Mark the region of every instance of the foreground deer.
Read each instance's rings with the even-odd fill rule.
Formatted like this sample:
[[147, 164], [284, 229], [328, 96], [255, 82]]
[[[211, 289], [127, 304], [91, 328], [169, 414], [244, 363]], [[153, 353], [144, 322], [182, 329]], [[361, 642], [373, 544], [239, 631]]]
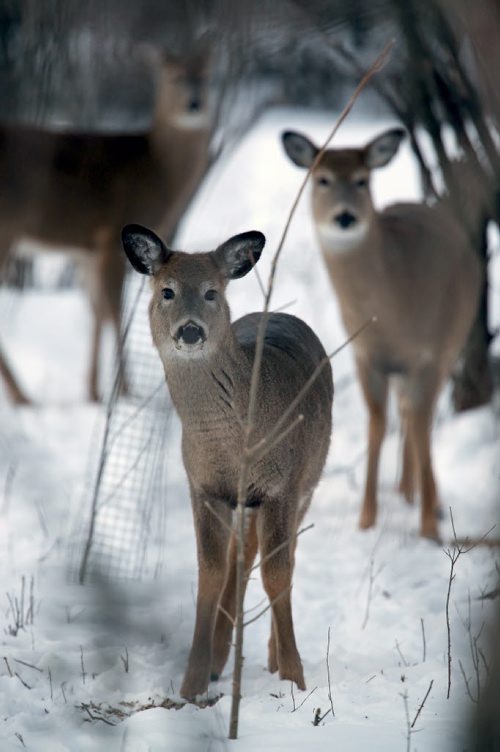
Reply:
[[[205, 54], [197, 54], [185, 61], [166, 59], [161, 68], [155, 110], [149, 131], [131, 134], [56, 132], [33, 126], [9, 125], [0, 127], [0, 277], [11, 247], [23, 237], [47, 244], [47, 249], [61, 249], [70, 252], [84, 271], [94, 317], [94, 328], [89, 377], [89, 392], [92, 399], [98, 399], [98, 358], [103, 322], [108, 318], [113, 323], [119, 343], [120, 305], [124, 273], [123, 255], [118, 252], [120, 231], [130, 214], [170, 236], [179, 220], [207, 167], [211, 131], [207, 103], [207, 62]], [[18, 403], [29, 402], [0, 350], [0, 370], [12, 399]]]
[[[386, 132], [360, 149], [332, 149], [324, 152], [314, 166], [312, 202], [314, 220], [324, 258], [338, 298], [345, 326], [350, 335], [375, 315], [377, 320], [353, 341], [359, 379], [369, 412], [368, 457], [365, 491], [359, 526], [365, 529], [375, 524], [377, 508], [376, 485], [380, 450], [385, 430], [386, 403], [389, 377], [395, 377], [404, 432], [403, 462], [400, 491], [410, 503], [417, 485], [422, 496], [421, 535], [437, 539], [437, 501], [430, 447], [432, 415], [439, 390], [452, 368], [472, 323], [477, 304], [479, 287], [479, 268], [461, 227], [442, 206], [431, 208], [417, 203], [398, 203], [378, 213], [373, 207], [369, 184], [370, 171], [388, 164], [398, 149], [405, 132], [397, 128]], [[287, 131], [282, 137], [286, 153], [297, 166], [308, 168], [315, 163], [319, 151], [305, 136]]]
[[[212, 252], [189, 254], [169, 250], [154, 233], [136, 224], [123, 228], [123, 246], [135, 270], [152, 276], [152, 297], [149, 309], [152, 335], [162, 361], [170, 393], [181, 420], [183, 457], [190, 487], [197, 543], [199, 573], [196, 618], [193, 641], [181, 694], [190, 700], [207, 689], [210, 677], [218, 678], [227, 660], [230, 645], [235, 605], [236, 542], [230, 530], [244, 445], [243, 426], [248, 407], [250, 382], [260, 313], [249, 314], [230, 325], [230, 315], [225, 296], [227, 281], [245, 276], [259, 259], [266, 238], [259, 232], [249, 232], [233, 237]], [[333, 389], [330, 363], [326, 364], [290, 421], [303, 413], [304, 419], [252, 467], [247, 498], [247, 523], [245, 565], [247, 577], [259, 548], [263, 583], [272, 606], [272, 626], [268, 662], [269, 669], [305, 689], [302, 665], [295, 641], [291, 608], [291, 589], [297, 528], [308, 507], [326, 458], [330, 438]], [[270, 314], [267, 325], [253, 438], [254, 442], [266, 436], [326, 354], [317, 337], [303, 321], [285, 313]]]

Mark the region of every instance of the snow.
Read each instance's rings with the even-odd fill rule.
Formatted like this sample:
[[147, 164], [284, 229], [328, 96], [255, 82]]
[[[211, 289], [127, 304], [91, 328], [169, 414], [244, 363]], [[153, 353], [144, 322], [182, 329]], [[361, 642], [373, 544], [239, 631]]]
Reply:
[[[0, 666], [0, 749], [64, 752], [108, 749], [132, 752], [218, 750], [327, 750], [389, 752], [406, 749], [407, 727], [405, 701], [412, 721], [432, 681], [432, 688], [411, 735], [411, 751], [444, 752], [467, 748], [466, 720], [475, 708], [467, 694], [459, 660], [476, 693], [469, 638], [476, 638], [488, 662], [492, 602], [478, 598], [498, 585], [497, 548], [480, 546], [458, 558], [451, 596], [452, 677], [451, 698], [447, 700], [447, 640], [445, 606], [451, 564], [442, 547], [418, 538], [418, 508], [407, 507], [394, 490], [399, 442], [395, 412], [392, 408], [381, 466], [379, 522], [374, 530], [357, 531], [366, 449], [365, 414], [348, 347], [333, 359], [336, 388], [332, 449], [306, 521], [315, 525], [299, 539], [293, 595], [296, 634], [308, 687], [304, 693], [266, 672], [269, 614], [246, 628], [244, 678], [238, 741], [227, 741], [231, 685], [231, 658], [221, 679], [208, 690], [215, 703], [203, 708], [192, 705], [175, 708], [192, 635], [196, 589], [196, 559], [188, 489], [180, 461], [178, 420], [172, 420], [168, 437], [168, 486], [158, 503], [167, 505], [162, 575], [137, 581], [103, 582], [80, 586], [67, 580], [67, 567], [75, 521], [81, 512], [91, 450], [95, 451], [103, 408], [83, 402], [91, 323], [84, 296], [78, 291], [29, 291], [22, 296], [2, 290], [3, 344], [39, 406], [14, 410], [3, 395], [0, 407], [0, 599], [2, 616]], [[178, 246], [192, 250], [209, 249], [237, 232], [259, 228], [268, 238], [258, 270], [263, 281], [303, 174], [287, 161], [278, 140], [284, 128], [301, 130], [319, 142], [331, 128], [333, 115], [280, 109], [263, 116], [227, 161], [208, 178], [180, 231]], [[498, 520], [500, 464], [498, 415], [489, 407], [454, 416], [446, 389], [439, 402], [433, 439], [436, 470], [444, 509], [452, 508], [458, 536], [482, 537]], [[338, 311], [315, 241], [306, 194], [301, 201], [286, 240], [272, 303], [306, 319], [331, 351], [345, 340]], [[393, 163], [376, 175], [373, 190], [379, 207], [392, 200], [418, 198], [418, 177], [407, 145]], [[255, 276], [231, 284], [229, 296], [234, 318], [262, 306], [262, 294]], [[354, 120], [342, 127], [335, 144], [362, 143], [393, 123]], [[251, 580], [245, 604], [253, 616], [265, 603], [258, 577]], [[10, 602], [20, 601], [24, 577], [24, 625], [17, 630]], [[445, 549], [450, 545], [451, 527], [447, 513], [441, 525]], [[329, 678], [333, 708], [316, 727], [312, 725], [317, 707], [322, 717], [330, 709]], [[497, 251], [493, 260], [497, 290], [500, 279]], [[497, 326], [500, 319], [498, 300], [493, 309]], [[478, 669], [483, 687], [486, 671], [482, 663]]]

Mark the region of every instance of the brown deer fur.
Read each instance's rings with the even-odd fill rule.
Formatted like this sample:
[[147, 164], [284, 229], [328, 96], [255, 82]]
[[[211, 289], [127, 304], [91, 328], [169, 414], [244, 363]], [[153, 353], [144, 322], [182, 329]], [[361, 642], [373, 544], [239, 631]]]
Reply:
[[[164, 60], [160, 71], [155, 109], [150, 130], [131, 134], [58, 132], [34, 126], [6, 125], [0, 127], [0, 233], [0, 273], [14, 245], [24, 237], [44, 244], [50, 249], [67, 250], [84, 270], [95, 321], [89, 377], [89, 392], [92, 399], [98, 398], [98, 354], [103, 321], [109, 318], [115, 327], [119, 343], [120, 304], [124, 273], [123, 255], [119, 251], [121, 227], [131, 218], [149, 224], [168, 236], [172, 233], [207, 167], [210, 136], [210, 127], [207, 102], [207, 57], [201, 54], [184, 61]], [[0, 351], [0, 370], [12, 399], [19, 403], [29, 401]]]
[[[235, 612], [235, 540], [229, 528], [236, 499], [244, 442], [243, 423], [247, 415], [252, 367], [260, 313], [249, 314], [230, 325], [230, 315], [224, 292], [229, 280], [244, 276], [258, 259], [265, 241], [263, 234], [253, 231], [233, 237], [213, 252], [189, 254], [169, 250], [155, 234], [137, 225], [124, 227], [123, 242], [130, 261], [139, 272], [152, 275], [152, 297], [149, 310], [152, 335], [164, 367], [167, 384], [182, 423], [182, 453], [189, 481], [197, 543], [199, 572], [196, 620], [192, 645], [181, 694], [190, 699], [206, 690], [210, 677], [218, 677], [226, 662], [230, 647], [233, 617]], [[268, 661], [269, 669], [305, 688], [304, 675], [294, 636], [291, 607], [291, 590], [297, 530], [322, 471], [330, 441], [333, 388], [330, 365], [327, 363], [289, 421], [303, 413], [304, 419], [251, 468], [247, 499], [246, 571], [247, 576], [259, 548], [263, 583], [272, 606], [272, 625]], [[267, 435], [326, 354], [317, 337], [303, 321], [283, 313], [271, 314], [267, 325], [252, 440], [258, 441]], [[284, 543], [273, 556], [268, 555]]]
[[[430, 446], [431, 424], [436, 398], [458, 355], [474, 318], [479, 293], [479, 266], [462, 228], [443, 204], [432, 208], [418, 203], [397, 203], [377, 212], [372, 203], [369, 182], [371, 170], [386, 165], [397, 151], [405, 132], [397, 128], [385, 132], [362, 148], [326, 150], [313, 168], [312, 211], [324, 259], [337, 296], [346, 330], [351, 334], [375, 315], [376, 320], [353, 341], [359, 379], [369, 412], [367, 476], [360, 520], [361, 529], [375, 524], [377, 507], [376, 485], [380, 450], [385, 430], [385, 415], [389, 379], [393, 376], [397, 386], [404, 431], [403, 463], [400, 490], [409, 502], [418, 487], [422, 498], [421, 535], [432, 538], [438, 538], [436, 515], [438, 507]], [[287, 131], [282, 137], [286, 153], [296, 165], [307, 169], [316, 159], [319, 150], [303, 135]]]

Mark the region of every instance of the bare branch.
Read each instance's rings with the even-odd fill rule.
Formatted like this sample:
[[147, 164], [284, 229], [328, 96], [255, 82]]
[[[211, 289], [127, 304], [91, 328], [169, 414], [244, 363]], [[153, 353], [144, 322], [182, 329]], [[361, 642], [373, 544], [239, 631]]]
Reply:
[[407, 728], [406, 747], [406, 751], [410, 752], [411, 742], [411, 735], [412, 731], [410, 721], [408, 703], [408, 693], [405, 689], [405, 693], [399, 693], [402, 698], [404, 703], [406, 722]]
[[427, 691], [423, 699], [411, 724], [411, 729], [413, 729], [418, 718], [432, 689], [433, 683], [433, 678], [430, 683]]
[[459, 665], [464, 681], [466, 689], [466, 691], [469, 697], [473, 703], [477, 704], [479, 700], [473, 696], [470, 687], [470, 679], [467, 678], [461, 661], [459, 658]]
[[397, 640], [395, 640], [395, 646], [400, 656], [404, 666], [408, 668], [409, 664], [402, 653], [399, 644]]
[[294, 706], [291, 712], [295, 712], [300, 709], [316, 690], [317, 688], [318, 687], [314, 687], [306, 696], [300, 704], [301, 705], [295, 706], [295, 702], [293, 694], [293, 682], [291, 682], [292, 688], [292, 694], [293, 702]]
[[[261, 566], [263, 563], [271, 558], [290, 543], [291, 538], [289, 538], [281, 543], [268, 553], [265, 557], [260, 560], [250, 569], [250, 573]], [[314, 523], [311, 524], [303, 528], [295, 534], [294, 538], [298, 538], [303, 533], [308, 531], [314, 527]]]
[[204, 504], [207, 508], [221, 524], [224, 527], [232, 534], [234, 533], [233, 526], [226, 521], [213, 507], [210, 502], [205, 500]]
[[310, 389], [327, 363], [333, 358], [355, 339], [369, 326], [377, 320], [375, 316], [365, 322], [337, 348], [321, 360], [316, 367], [312, 374], [271, 430], [266, 436], [250, 448], [249, 452], [253, 461], [256, 461], [266, 454], [270, 445], [276, 444], [276, 437], [281, 435], [279, 432]]
[[[243, 604], [245, 571], [244, 550], [245, 528], [245, 506], [251, 465], [255, 462], [258, 452], [266, 452], [266, 445], [260, 444], [259, 451], [252, 451], [250, 444], [255, 420], [266, 329], [277, 266], [291, 222], [308, 179], [324, 151], [351, 110], [357, 98], [373, 76], [385, 65], [394, 42], [390, 41], [364, 76], [337, 120], [327, 140], [318, 153], [315, 161], [308, 170], [292, 206], [276, 251], [272, 260], [266, 296], [257, 334], [250, 386], [248, 408], [244, 429], [244, 444], [238, 484], [236, 515], [236, 540], [237, 544], [236, 567], [235, 653], [232, 686], [232, 700], [230, 713], [229, 738], [236, 739], [238, 734], [239, 707], [241, 698], [241, 683], [243, 656], [243, 632], [244, 626]], [[268, 446], [279, 436], [286, 424], [279, 420], [265, 440]], [[285, 422], [295, 407], [286, 412]]]
[[421, 625], [422, 637], [423, 649], [422, 662], [426, 662], [426, 640], [424, 622], [423, 618], [420, 619]]
[[263, 615], [268, 611], [287, 593], [291, 591], [291, 585], [285, 588], [269, 603], [254, 617], [244, 623], [243, 626], [245, 627], [256, 621]]
[[327, 649], [326, 658], [327, 669], [328, 685], [328, 694], [332, 716], [335, 716], [333, 705], [331, 687], [331, 681], [329, 661], [330, 639], [330, 625], [328, 631]]

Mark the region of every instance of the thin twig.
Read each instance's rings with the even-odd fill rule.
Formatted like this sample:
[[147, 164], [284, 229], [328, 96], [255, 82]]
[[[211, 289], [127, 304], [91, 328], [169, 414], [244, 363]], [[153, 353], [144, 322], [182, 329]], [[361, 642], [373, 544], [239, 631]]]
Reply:
[[424, 622], [423, 618], [420, 618], [421, 625], [422, 639], [423, 649], [422, 662], [426, 662], [426, 638], [425, 631]]
[[28, 683], [24, 681], [20, 675], [16, 672], [14, 674], [19, 680], [27, 689], [31, 690], [32, 688]]
[[[250, 569], [250, 573], [262, 566], [262, 564], [271, 558], [277, 553], [288, 545], [291, 541], [291, 537], [281, 543], [273, 549], [261, 559]], [[297, 538], [302, 534], [308, 531], [314, 527], [314, 523], [312, 523], [297, 532], [293, 537]]]
[[81, 658], [81, 669], [82, 681], [85, 686], [86, 672], [85, 674], [84, 663], [83, 652], [83, 648], [84, 647], [80, 646]]
[[406, 720], [407, 729], [406, 744], [406, 752], [410, 752], [411, 744], [411, 735], [412, 731], [410, 721], [408, 703], [408, 693], [405, 689], [405, 692], [400, 694], [403, 700], [404, 704]]
[[20, 659], [14, 659], [14, 661], [20, 664], [33, 669], [41, 673], [43, 673], [43, 669], [41, 669], [38, 667], [34, 665], [24, 661]]
[[466, 691], [469, 697], [473, 703], [478, 704], [478, 698], [475, 698], [472, 694], [470, 687], [469, 681], [466, 676], [461, 660], [459, 658], [459, 665], [464, 681], [466, 689]]
[[11, 678], [13, 677], [13, 674], [8, 661], [7, 657], [4, 656], [3, 658]]
[[338, 347], [324, 357], [318, 364], [312, 374], [273, 427], [265, 437], [248, 449], [251, 461], [256, 461], [266, 454], [270, 445], [274, 445], [276, 437], [279, 436], [281, 431], [286, 423], [319, 376], [325, 366], [332, 359], [363, 332], [367, 327], [376, 322], [376, 317], [373, 316], [365, 322]]
[[[295, 711], [300, 709], [316, 690], [317, 688], [318, 687], [314, 687], [297, 707], [295, 707], [295, 703], [294, 701], [294, 706], [292, 711], [290, 712], [295, 712]], [[292, 684], [292, 697], [293, 695], [293, 681]]]
[[413, 729], [418, 718], [432, 689], [433, 683], [434, 680], [431, 680], [427, 691], [423, 699], [411, 724], [411, 728]]
[[319, 725], [327, 716], [330, 712], [332, 712], [330, 707], [322, 716], [321, 713], [321, 708], [317, 708], [315, 711], [313, 722], [312, 721], [313, 726], [319, 726]]
[[274, 606], [285, 594], [289, 593], [291, 589], [291, 585], [286, 587], [254, 617], [247, 621], [243, 623], [243, 626], [246, 627], [256, 621]]
[[330, 639], [330, 625], [328, 628], [327, 646], [326, 661], [327, 668], [328, 688], [328, 697], [330, 702], [330, 706], [332, 714], [332, 716], [335, 716], [333, 705], [331, 687], [331, 681], [329, 661]]
[[450, 699], [451, 687], [451, 671], [452, 663], [451, 640], [451, 627], [449, 609], [452, 584], [455, 578], [455, 566], [460, 556], [470, 551], [480, 545], [496, 526], [494, 524], [486, 533], [473, 543], [470, 543], [466, 538], [464, 542], [459, 542], [457, 537], [452, 509], [450, 506], [449, 511], [453, 534], [452, 548], [444, 549], [444, 552], [450, 561], [450, 571], [448, 583], [445, 611], [447, 634], [447, 664], [448, 670], [447, 693], [447, 699]]
[[233, 535], [234, 529], [233, 531], [233, 526], [224, 519], [213, 507], [209, 501], [205, 500], [204, 503], [206, 507], [223, 526]]
[[365, 629], [369, 619], [370, 610], [373, 593], [373, 586], [376, 579], [383, 569], [383, 565], [382, 564], [375, 573], [374, 569], [374, 557], [373, 552], [370, 558], [369, 579], [367, 598], [364, 617], [361, 629], [363, 630]]
[[222, 605], [220, 602], [218, 605], [218, 610], [225, 615], [228, 620], [229, 620], [233, 627], [235, 626], [235, 620], [230, 614]]
[[404, 666], [408, 668], [409, 664], [402, 653], [398, 642], [396, 638], [395, 642], [395, 646], [400, 656]]

